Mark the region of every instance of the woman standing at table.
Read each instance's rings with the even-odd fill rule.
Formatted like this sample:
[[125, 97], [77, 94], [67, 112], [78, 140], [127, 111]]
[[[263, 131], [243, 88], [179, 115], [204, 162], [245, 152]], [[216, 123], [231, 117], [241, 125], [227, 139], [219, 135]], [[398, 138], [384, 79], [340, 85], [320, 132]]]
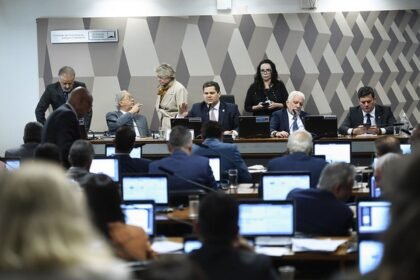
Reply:
[[278, 75], [275, 64], [270, 59], [264, 59], [258, 65], [253, 84], [249, 87], [245, 101], [245, 110], [254, 114], [252, 115], [267, 115], [271, 116], [272, 113], [282, 108], [287, 107], [285, 103], [288, 97], [288, 93], [283, 82], [278, 79]]

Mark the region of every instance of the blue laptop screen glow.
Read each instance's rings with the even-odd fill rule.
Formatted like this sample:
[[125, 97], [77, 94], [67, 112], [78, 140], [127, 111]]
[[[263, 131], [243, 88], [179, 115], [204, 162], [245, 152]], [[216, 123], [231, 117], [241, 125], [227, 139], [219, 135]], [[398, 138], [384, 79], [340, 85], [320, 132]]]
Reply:
[[[134, 147], [130, 153], [130, 157], [133, 158], [141, 158], [142, 152], [142, 148], [140, 147]], [[107, 157], [109, 157], [115, 155], [115, 147], [113, 146], [106, 146], [106, 153], [105, 153]]]
[[119, 181], [119, 176], [118, 159], [106, 158], [98, 158], [92, 160], [92, 163], [90, 168], [90, 172], [93, 173], [102, 173], [107, 175], [117, 182]]
[[400, 144], [400, 148], [403, 154], [411, 154], [411, 144]]
[[262, 200], [285, 200], [289, 192], [294, 189], [297, 188], [307, 189], [310, 188], [310, 173], [302, 174], [291, 174], [271, 174], [262, 174]]
[[125, 220], [127, 224], [138, 226], [144, 229], [146, 233], [150, 236], [154, 235], [154, 203], [134, 203], [132, 204], [122, 204], [122, 208], [125, 215]]
[[209, 157], [209, 164], [212, 170], [214, 177], [216, 181], [220, 181], [221, 177], [220, 171], [221, 169], [220, 162], [220, 158], [218, 157]]
[[320, 142], [314, 144], [314, 155], [325, 155], [325, 157], [326, 161], [330, 163], [337, 162], [342, 162], [351, 163], [351, 143], [349, 142], [342, 142], [344, 143], [337, 142], [331, 143], [333, 142]]
[[377, 268], [381, 261], [383, 254], [384, 246], [380, 241], [372, 240], [363, 240], [359, 242], [358, 250], [359, 256], [359, 270], [361, 274], [365, 274], [370, 272]]
[[20, 165], [20, 159], [5, 159], [5, 163], [7, 171], [8, 170], [14, 170], [19, 169]]
[[168, 204], [168, 184], [166, 176], [123, 176], [121, 184], [122, 188], [122, 195], [123, 201], [142, 200], [154, 200], [156, 204], [162, 204], [160, 205]]
[[380, 233], [386, 230], [389, 224], [390, 220], [390, 202], [386, 201], [359, 201], [357, 205], [358, 229], [358, 234], [373, 234]]

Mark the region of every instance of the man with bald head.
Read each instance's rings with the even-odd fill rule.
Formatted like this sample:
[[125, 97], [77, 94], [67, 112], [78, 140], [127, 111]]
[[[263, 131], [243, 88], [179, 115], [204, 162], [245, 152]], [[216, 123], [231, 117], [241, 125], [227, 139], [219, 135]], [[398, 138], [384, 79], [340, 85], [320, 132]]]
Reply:
[[56, 144], [60, 149], [61, 156], [65, 167], [69, 167], [68, 158], [69, 150], [74, 141], [82, 138], [79, 126], [79, 119], [85, 116], [92, 108], [92, 104], [93, 100], [92, 96], [86, 88], [82, 87], [77, 87], [72, 90], [66, 103], [61, 106], [48, 117], [42, 131], [42, 141], [43, 143], [47, 142]]

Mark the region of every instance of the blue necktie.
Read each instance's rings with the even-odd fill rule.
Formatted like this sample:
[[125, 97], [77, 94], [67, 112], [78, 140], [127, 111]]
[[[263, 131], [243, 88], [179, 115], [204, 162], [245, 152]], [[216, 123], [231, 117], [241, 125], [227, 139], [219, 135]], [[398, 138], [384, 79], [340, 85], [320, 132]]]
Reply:
[[366, 125], [369, 125], [370, 127], [371, 123], [371, 116], [368, 112], [366, 115], [367, 120], [366, 118]]
[[68, 94], [70, 93], [66, 92], [63, 92], [63, 94], [65, 102], [67, 102], [68, 98]]
[[292, 131], [297, 131], [298, 130], [297, 117], [296, 116], [294, 117], [293, 118]]

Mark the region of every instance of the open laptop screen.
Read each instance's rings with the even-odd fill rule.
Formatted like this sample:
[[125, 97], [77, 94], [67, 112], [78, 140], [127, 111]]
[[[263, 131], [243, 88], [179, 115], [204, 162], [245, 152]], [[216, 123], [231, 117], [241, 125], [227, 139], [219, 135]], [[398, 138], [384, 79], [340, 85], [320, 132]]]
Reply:
[[266, 236], [293, 236], [295, 231], [295, 214], [294, 203], [291, 201], [239, 201], [239, 220], [240, 234], [245, 237]]
[[[134, 147], [130, 153], [130, 157], [133, 158], [141, 158], [142, 156], [142, 147], [140, 146], [136, 147]], [[115, 146], [113, 145], [106, 145], [105, 154], [108, 157], [115, 155]]]
[[342, 162], [351, 163], [351, 141], [320, 141], [314, 143], [314, 147], [313, 151], [314, 155], [325, 155], [326, 161], [330, 163], [337, 162]]
[[360, 240], [358, 246], [358, 253], [359, 271], [362, 275], [370, 272], [377, 268], [381, 261], [383, 254], [384, 247], [382, 242], [375, 240]]
[[15, 170], [20, 168], [21, 160], [18, 158], [4, 158], [0, 159], [2, 161], [5, 163], [5, 166], [7, 170]]
[[144, 200], [154, 200], [156, 204], [161, 205], [168, 205], [168, 181], [166, 175], [155, 175], [149, 174], [147, 175], [122, 175], [121, 182], [122, 197], [123, 201]]
[[207, 156], [209, 159], [209, 164], [212, 170], [214, 177], [216, 181], [220, 181], [221, 179], [221, 166], [220, 157], [214, 156]]
[[390, 221], [390, 202], [386, 201], [378, 200], [374, 200], [370, 201], [358, 201], [357, 204], [358, 235], [369, 234], [377, 234], [381, 233], [386, 230]]
[[96, 158], [92, 160], [92, 163], [90, 168], [90, 172], [93, 173], [102, 173], [107, 175], [113, 179], [113, 181], [118, 182], [119, 180], [119, 174], [118, 159], [110, 158]]
[[270, 116], [239, 116], [239, 138], [270, 138]]
[[264, 200], [285, 200], [287, 196], [290, 191], [296, 188], [306, 189], [310, 188], [310, 172], [280, 172], [272, 173], [263, 173], [261, 176], [261, 182], [259, 191], [260, 197]]
[[152, 237], [155, 233], [155, 216], [154, 201], [129, 201], [131, 202], [126, 202], [121, 205], [123, 211], [125, 215], [125, 220], [126, 224], [134, 225], [143, 228], [148, 235]]
[[400, 148], [403, 154], [411, 154], [411, 144], [400, 144]]

